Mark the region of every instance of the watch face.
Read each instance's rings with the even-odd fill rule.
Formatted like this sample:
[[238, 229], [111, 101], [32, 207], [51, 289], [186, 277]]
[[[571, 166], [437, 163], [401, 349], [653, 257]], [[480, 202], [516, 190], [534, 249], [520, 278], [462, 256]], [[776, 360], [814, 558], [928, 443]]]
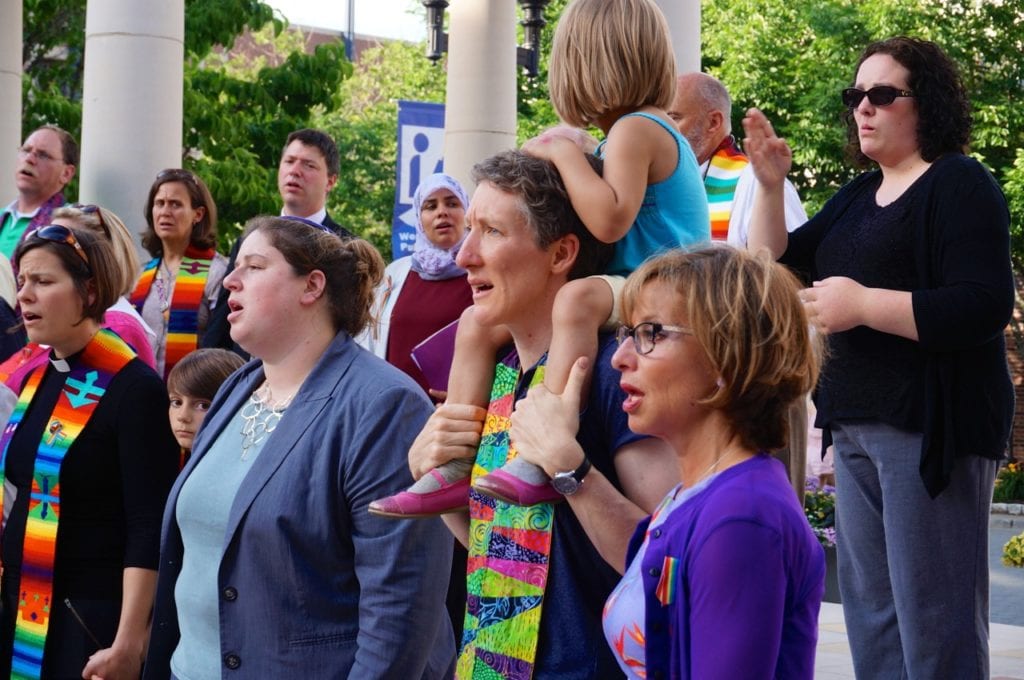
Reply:
[[564, 495], [570, 495], [577, 491], [580, 485], [571, 472], [560, 473], [552, 477], [551, 484], [555, 490]]

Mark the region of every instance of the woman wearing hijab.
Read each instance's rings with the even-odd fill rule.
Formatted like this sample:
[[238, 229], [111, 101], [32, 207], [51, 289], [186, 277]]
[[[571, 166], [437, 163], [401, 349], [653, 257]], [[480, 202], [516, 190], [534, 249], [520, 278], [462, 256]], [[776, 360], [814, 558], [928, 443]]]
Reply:
[[472, 302], [471, 290], [466, 280], [466, 272], [455, 264], [455, 257], [465, 235], [465, 214], [469, 205], [468, 195], [457, 180], [443, 173], [434, 173], [423, 180], [414, 194], [414, 209], [418, 217], [413, 255], [397, 259], [386, 268], [384, 280], [376, 291], [375, 316], [378, 320], [375, 336], [371, 331], [360, 338], [365, 347], [409, 375], [425, 390], [430, 389], [426, 378], [411, 356], [412, 349], [421, 342], [457, 319]]

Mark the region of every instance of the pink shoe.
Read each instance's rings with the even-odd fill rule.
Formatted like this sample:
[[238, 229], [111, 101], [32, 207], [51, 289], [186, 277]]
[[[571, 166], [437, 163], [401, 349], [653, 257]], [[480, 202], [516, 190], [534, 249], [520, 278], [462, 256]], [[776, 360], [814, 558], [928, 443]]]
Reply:
[[448, 483], [441, 474], [435, 470], [431, 470], [429, 474], [433, 474], [442, 487], [434, 491], [425, 493], [416, 493], [405, 491], [371, 502], [367, 510], [372, 514], [385, 517], [404, 518], [429, 517], [457, 511], [467, 507], [470, 481], [467, 476]]
[[473, 484], [473, 488], [481, 493], [514, 505], [525, 506], [556, 502], [564, 500], [564, 496], [558, 492], [548, 483], [537, 485], [521, 480], [501, 469], [497, 469], [477, 479]]

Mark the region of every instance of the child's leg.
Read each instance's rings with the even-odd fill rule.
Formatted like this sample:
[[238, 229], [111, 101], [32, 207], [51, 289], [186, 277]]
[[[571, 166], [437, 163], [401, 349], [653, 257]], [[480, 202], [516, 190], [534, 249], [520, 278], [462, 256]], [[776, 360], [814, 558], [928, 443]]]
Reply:
[[[560, 394], [564, 391], [573, 364], [581, 355], [589, 358], [592, 365], [598, 354], [598, 332], [612, 314], [614, 307], [613, 290], [603, 277], [589, 277], [568, 282], [558, 291], [553, 308], [553, 333], [545, 369], [544, 386], [553, 393]], [[589, 378], [581, 395], [581, 403], [585, 403], [584, 395], [588, 394]]]
[[448, 384], [446, 403], [468, 404], [487, 408], [494, 376], [495, 360], [496, 354], [500, 348], [510, 343], [512, 339], [508, 330], [503, 326], [489, 328], [481, 326], [476, 322], [472, 307], [468, 307], [461, 315], [456, 335], [454, 353]]
[[[446, 403], [461, 403], [487, 407], [493, 380], [495, 355], [500, 348], [511, 340], [510, 335], [503, 326], [494, 329], [483, 327], [476, 323], [472, 306], [463, 312], [456, 333], [455, 347], [448, 387]], [[474, 460], [459, 458], [439, 466], [426, 474], [405, 491], [370, 503], [370, 511], [379, 515], [397, 517], [429, 516], [459, 509], [468, 503], [468, 481]]]
[[[569, 282], [558, 291], [553, 308], [553, 334], [545, 369], [544, 384], [549, 391], [560, 394], [564, 391], [572, 365], [581, 356], [589, 357], [592, 366], [598, 352], [598, 331], [611, 315], [615, 305], [612, 288], [606, 280], [597, 276]], [[477, 480], [475, 489], [514, 504], [527, 505], [561, 499], [560, 495], [550, 486], [549, 479], [542, 469], [517, 456], [500, 469]], [[589, 378], [581, 396], [581, 403], [585, 403], [583, 396], [589, 392]]]

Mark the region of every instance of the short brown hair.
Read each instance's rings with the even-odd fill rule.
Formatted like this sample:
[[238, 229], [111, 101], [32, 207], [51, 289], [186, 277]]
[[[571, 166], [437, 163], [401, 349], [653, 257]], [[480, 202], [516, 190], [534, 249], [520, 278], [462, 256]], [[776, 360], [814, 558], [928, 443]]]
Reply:
[[657, 280], [675, 291], [677, 298], [664, 304], [681, 303], [690, 328], [714, 371], [721, 378], [716, 390], [698, 403], [723, 412], [746, 448], [769, 451], [783, 447], [788, 439], [787, 409], [794, 401], [804, 397], [816, 383], [822, 355], [821, 335], [811, 334], [803, 307], [797, 295], [801, 284], [789, 270], [770, 259], [766, 250], [752, 254], [721, 243], [690, 252], [675, 250], [647, 261], [628, 278], [623, 294], [624, 319], [630, 319], [644, 286]]
[[205, 348], [192, 351], [174, 365], [167, 377], [167, 386], [169, 391], [197, 399], [212, 400], [220, 386], [231, 374], [245, 363], [241, 357], [233, 352], [219, 348]]
[[304, 276], [315, 270], [323, 271], [326, 279], [325, 294], [335, 331], [343, 330], [355, 337], [374, 321], [371, 311], [376, 286], [382, 281], [385, 264], [382, 257], [370, 243], [360, 238], [343, 239], [332, 232], [309, 225], [307, 221], [278, 217], [262, 216], [251, 219], [246, 225], [245, 236], [257, 231], [264, 234], [272, 246], [280, 251], [297, 276]]
[[[110, 242], [84, 229], [71, 229], [88, 260], [88, 265], [70, 244], [42, 239], [33, 232], [20, 244], [14, 254], [15, 267], [19, 267], [24, 255], [34, 249], [45, 249], [52, 253], [60, 260], [65, 271], [70, 275], [83, 304], [83, 316], [78, 323], [87, 318], [102, 324], [105, 311], [115, 303], [120, 295], [121, 273]], [[90, 291], [94, 299], [89, 303]], [[93, 290], [89, 290], [90, 280]]]
[[[573, 279], [600, 273], [611, 258], [614, 246], [600, 241], [589, 232], [573, 208], [563, 181], [556, 167], [552, 162], [532, 156], [520, 150], [508, 150], [492, 156], [476, 164], [471, 171], [474, 183], [488, 182], [498, 189], [518, 198], [521, 211], [534, 235], [534, 240], [539, 248], [545, 249], [560, 238], [572, 234], [579, 239], [579, 251], [568, 278]], [[603, 160], [586, 153], [585, 158], [599, 176], [603, 171]]]
[[141, 241], [144, 248], [154, 257], [162, 256], [163, 245], [155, 232], [152, 214], [155, 197], [160, 187], [165, 183], [178, 182], [184, 186], [191, 200], [191, 208], [196, 209], [201, 207], [205, 209], [203, 217], [193, 226], [189, 245], [200, 250], [204, 250], [215, 247], [217, 240], [216, 234], [217, 214], [216, 204], [207, 186], [199, 176], [186, 169], [170, 168], [159, 172], [149, 192], [145, 208], [145, 217], [148, 227], [142, 234]]
[[556, 113], [568, 124], [579, 127], [593, 124], [606, 113], [622, 109], [635, 110], [648, 105], [664, 109], [670, 106], [674, 95], [676, 69], [667, 20], [652, 0], [573, 0], [561, 14], [554, 36], [549, 64], [548, 87]]

